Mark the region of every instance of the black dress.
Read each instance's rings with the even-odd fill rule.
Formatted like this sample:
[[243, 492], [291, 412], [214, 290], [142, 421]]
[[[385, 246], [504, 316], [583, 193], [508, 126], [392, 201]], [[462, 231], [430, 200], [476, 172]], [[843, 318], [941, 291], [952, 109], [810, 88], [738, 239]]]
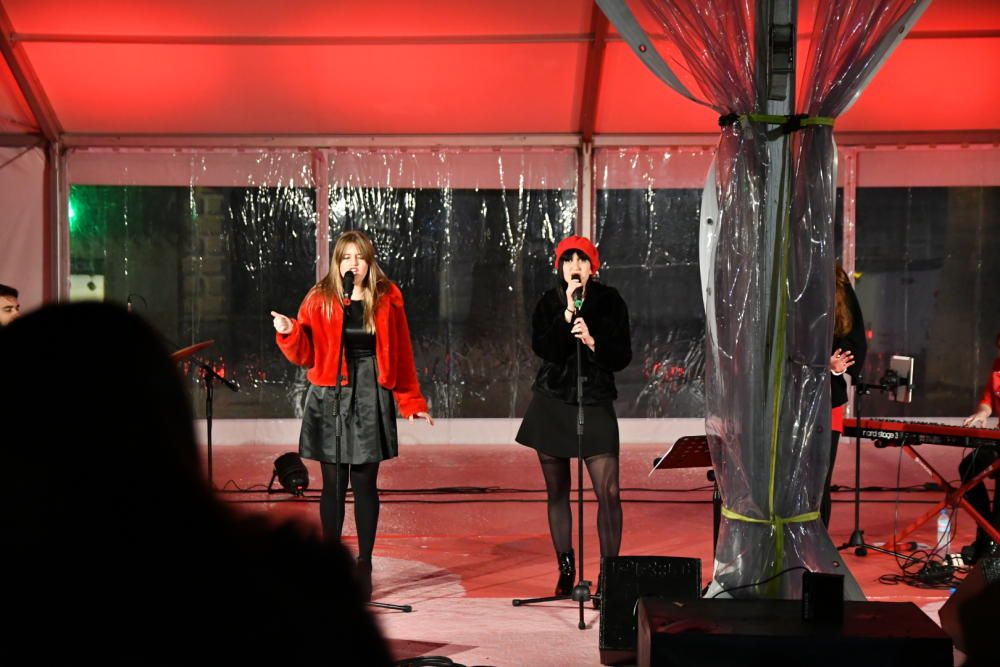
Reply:
[[[834, 335], [831, 353], [839, 348], [844, 352], [853, 352], [855, 363], [846, 370], [846, 374], [851, 376], [853, 383], [859, 383], [867, 352], [867, 342], [863, 317], [856, 295], [849, 283], [846, 287], [844, 297], [852, 316], [852, 329], [843, 336]], [[847, 386], [843, 375], [835, 375], [831, 374], [831, 403], [834, 408], [847, 403]]]
[[[533, 385], [533, 396], [515, 440], [550, 456], [569, 458], [578, 456], [577, 425], [577, 391], [576, 340], [563, 314], [567, 306], [564, 291], [555, 287], [543, 295], [535, 309], [532, 327], [532, 348], [543, 361]], [[627, 307], [616, 290], [591, 280], [580, 313], [595, 341], [595, 350], [582, 346], [584, 426], [583, 453], [584, 458], [602, 454], [618, 454], [620, 442], [617, 419], [613, 403], [617, 395], [613, 373], [626, 367], [631, 361], [630, 333]]]
[[[396, 425], [396, 407], [391, 391], [379, 385], [375, 351], [375, 335], [364, 330], [364, 304], [360, 301], [352, 301], [346, 312], [345, 352], [348, 368], [348, 384], [342, 387], [340, 410], [343, 427], [341, 443], [341, 464], [365, 464], [393, 458], [398, 455], [398, 439]], [[310, 385], [307, 394], [299, 443], [300, 455], [305, 458], [334, 464], [336, 453], [336, 423], [334, 417], [335, 387]]]

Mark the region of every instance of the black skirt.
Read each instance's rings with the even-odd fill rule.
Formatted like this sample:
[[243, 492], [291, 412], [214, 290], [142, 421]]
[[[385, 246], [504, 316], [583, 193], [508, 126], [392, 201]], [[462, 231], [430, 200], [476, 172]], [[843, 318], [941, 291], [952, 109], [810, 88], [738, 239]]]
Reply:
[[[398, 440], [396, 424], [396, 407], [391, 391], [377, 384], [377, 372], [375, 356], [349, 361], [349, 385], [342, 387], [340, 411], [343, 428], [341, 442], [341, 464], [364, 464], [390, 459], [398, 456]], [[299, 443], [299, 453], [303, 458], [334, 464], [336, 453], [336, 423], [334, 417], [335, 387], [309, 385], [306, 399]]]
[[[562, 458], [577, 458], [579, 449], [577, 435], [578, 407], [572, 404], [535, 392], [515, 439], [519, 443], [533, 448], [547, 455]], [[609, 400], [592, 405], [584, 405], [584, 423], [583, 458], [604, 454], [618, 455], [620, 446], [618, 424], [613, 402]]]

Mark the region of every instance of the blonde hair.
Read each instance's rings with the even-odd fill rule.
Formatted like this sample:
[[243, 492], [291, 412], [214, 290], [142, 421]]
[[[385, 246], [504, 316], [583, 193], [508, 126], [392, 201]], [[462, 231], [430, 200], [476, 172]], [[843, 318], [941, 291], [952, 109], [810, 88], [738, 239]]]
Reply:
[[850, 283], [849, 276], [838, 263], [835, 268], [836, 283], [835, 296], [835, 327], [834, 332], [837, 337], [843, 337], [850, 333], [853, 327], [853, 313], [847, 301], [846, 294], [848, 288], [850, 288]]
[[362, 283], [363, 294], [365, 330], [369, 333], [375, 333], [374, 312], [380, 298], [389, 291], [390, 281], [377, 262], [374, 245], [369, 237], [362, 231], [352, 230], [343, 233], [337, 240], [331, 257], [329, 270], [326, 276], [314, 286], [313, 290], [318, 292], [326, 299], [325, 310], [328, 316], [332, 315], [334, 304], [340, 302], [343, 294], [343, 286], [339, 268], [348, 244], [354, 244], [361, 256], [368, 265], [368, 271]]

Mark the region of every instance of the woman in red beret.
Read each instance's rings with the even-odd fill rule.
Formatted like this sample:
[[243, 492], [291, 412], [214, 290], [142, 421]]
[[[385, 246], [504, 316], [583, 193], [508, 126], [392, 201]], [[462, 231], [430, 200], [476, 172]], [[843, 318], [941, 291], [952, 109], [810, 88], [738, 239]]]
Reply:
[[515, 440], [537, 450], [547, 490], [548, 521], [560, 571], [554, 594], [569, 595], [575, 583], [576, 569], [572, 535], [570, 458], [578, 456], [577, 340], [581, 344], [583, 385], [584, 429], [582, 452], [598, 501], [597, 520], [601, 557], [618, 555], [622, 531], [622, 511], [619, 490], [619, 430], [613, 402], [617, 396], [614, 373], [625, 368], [631, 361], [630, 329], [627, 306], [616, 290], [594, 279], [600, 265], [598, 250], [589, 239], [572, 235], [558, 244], [555, 255], [559, 285], [544, 293], [535, 308], [532, 325], [532, 349], [543, 360], [532, 387], [533, 396]]

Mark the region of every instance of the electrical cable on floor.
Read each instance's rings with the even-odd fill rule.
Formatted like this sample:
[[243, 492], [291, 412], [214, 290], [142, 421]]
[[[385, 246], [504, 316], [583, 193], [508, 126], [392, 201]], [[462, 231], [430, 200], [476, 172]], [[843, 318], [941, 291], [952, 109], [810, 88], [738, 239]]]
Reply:
[[780, 577], [785, 574], [797, 570], [802, 570], [809, 571], [809, 568], [802, 566], [792, 566], [781, 571], [767, 578], [748, 584], [737, 586], [730, 588], [725, 588], [712, 595], [710, 599], [718, 596], [724, 593], [728, 593], [737, 590], [756, 587], [769, 582]]
[[[894, 556], [895, 563], [901, 572], [881, 575], [877, 580], [884, 585], [897, 585], [902, 584], [921, 589], [938, 589], [949, 590], [957, 587], [968, 573], [968, 568], [953, 565], [945, 554], [943, 558], [939, 553], [942, 545], [943, 535], [930, 550], [915, 549], [904, 559]], [[949, 521], [945, 534], [955, 534], [956, 513], [952, 511], [949, 516]], [[899, 516], [898, 506], [899, 502], [897, 490], [897, 508], [894, 513], [892, 534], [897, 535]], [[901, 447], [897, 467], [897, 476], [896, 481], [898, 490], [901, 473], [902, 453]]]
[[[465, 665], [456, 662], [445, 656], [423, 656], [419, 657], [403, 659], [394, 663], [395, 667], [466, 667]], [[488, 665], [471, 665], [467, 667], [491, 667]]]
[[877, 580], [881, 583], [887, 585], [905, 584], [914, 588], [927, 589], [949, 590], [957, 587], [969, 572], [968, 568], [955, 566], [939, 558], [933, 551], [917, 550], [910, 555], [916, 560], [908, 560], [899, 565], [901, 572], [881, 575]]
[[[258, 492], [266, 491], [269, 487], [264, 484], [254, 484], [248, 487], [240, 487], [234, 480], [230, 479], [217, 491], [222, 492], [226, 492], [233, 493], [237, 492], [241, 493]], [[230, 486], [234, 488], [231, 491], [229, 488]]]
[[[428, 487], [426, 488], [400, 489], [380, 489], [380, 495], [384, 497], [396, 495], [462, 495], [515, 494], [546, 494], [545, 489], [512, 488], [498, 487]], [[621, 487], [621, 493], [659, 494], [680, 493], [695, 493], [712, 490], [711, 484], [702, 486], [682, 488], [665, 488]], [[927, 483], [905, 487], [870, 486], [861, 488], [862, 492], [894, 492], [914, 493], [931, 492], [940, 490], [935, 484]], [[217, 491], [226, 494], [253, 494], [267, 491], [267, 484], [254, 484], [248, 487], [241, 487], [231, 478]], [[853, 487], [835, 486], [830, 489], [836, 492], [853, 492]], [[321, 489], [307, 489], [305, 495], [319, 495]], [[928, 501], [898, 501], [906, 503], [921, 503]], [[592, 488], [584, 487], [585, 493], [592, 493]], [[875, 499], [865, 502], [887, 502]]]
[[[547, 493], [544, 488], [531, 489], [498, 487], [432, 487], [408, 489], [380, 489], [380, 495], [418, 495], [457, 494], [470, 495], [495, 493], [500, 494], [538, 494]], [[705, 485], [696, 487], [682, 488], [662, 488], [628, 487], [621, 488], [621, 492], [640, 493], [693, 493], [712, 489], [712, 485]], [[267, 490], [267, 485], [255, 484], [248, 487], [240, 487], [234, 480], [230, 479], [218, 491], [229, 493], [257, 493]], [[307, 489], [305, 493], [314, 494], [319, 494], [321, 489]], [[585, 487], [584, 492], [590, 492], [594, 490], [590, 487]], [[576, 491], [575, 486], [572, 491]]]
[[[903, 487], [864, 486], [859, 489], [863, 492], [911, 492], [916, 493], [942, 491], [941, 487], [932, 481]], [[831, 485], [831, 491], [840, 492], [854, 492], [854, 486], [836, 485]]]

